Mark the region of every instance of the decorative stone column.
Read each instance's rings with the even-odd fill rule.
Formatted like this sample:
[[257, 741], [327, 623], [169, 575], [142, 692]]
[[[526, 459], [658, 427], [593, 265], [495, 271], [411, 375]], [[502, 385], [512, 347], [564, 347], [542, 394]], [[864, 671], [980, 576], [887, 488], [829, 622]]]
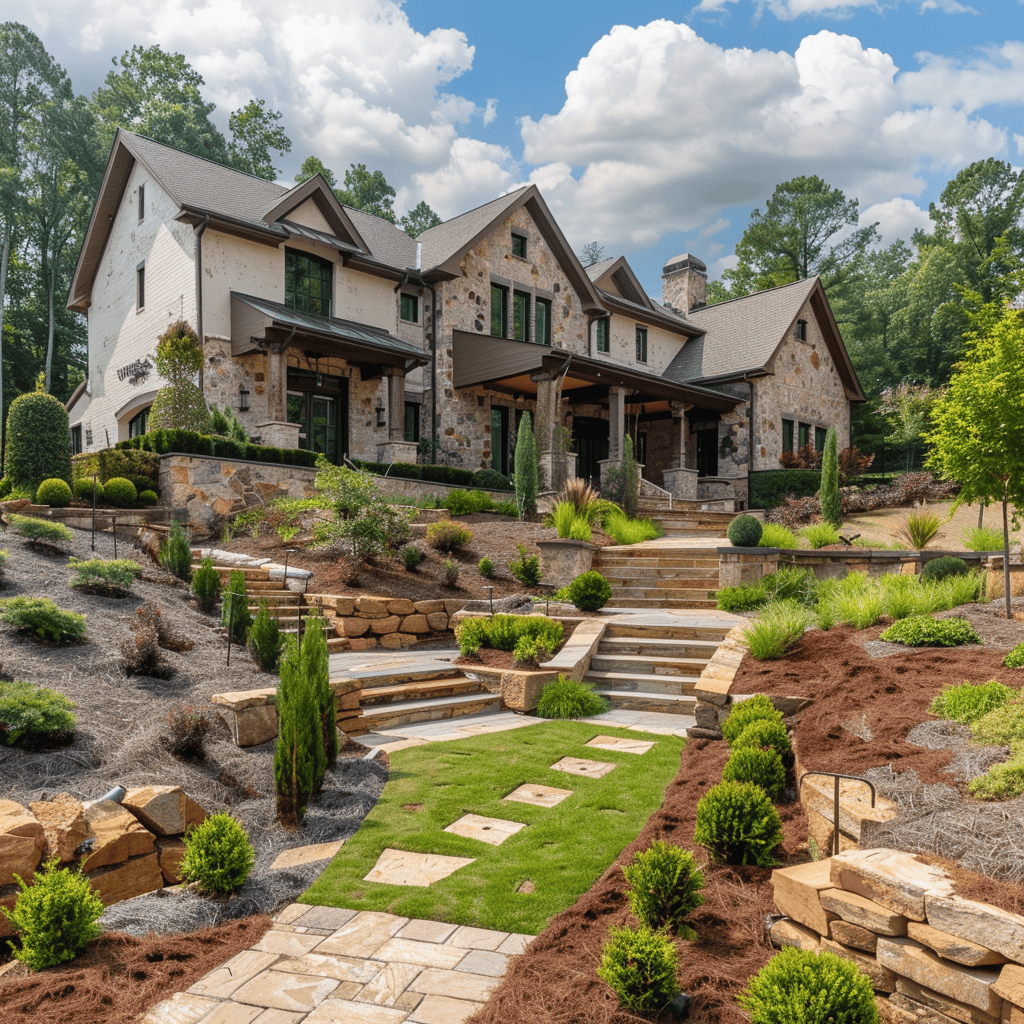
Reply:
[[678, 425], [678, 439], [677, 466], [663, 469], [663, 486], [676, 498], [695, 501], [697, 497], [697, 470], [687, 468], [688, 448], [688, 422], [684, 413], [693, 406], [678, 402], [671, 402], [670, 407], [674, 423]]
[[610, 386], [608, 390], [609, 406], [609, 458], [599, 461], [601, 484], [605, 485], [608, 470], [620, 466], [622, 462], [624, 451], [624, 441], [626, 426], [626, 397], [630, 391], [623, 386]]
[[274, 447], [294, 449], [298, 447], [300, 427], [287, 421], [287, 365], [286, 354], [288, 346], [287, 341], [268, 341], [266, 345], [267, 403], [268, 420], [254, 425], [254, 430], [260, 437], [263, 444]]
[[405, 429], [405, 369], [401, 367], [384, 367], [383, 375], [387, 383], [387, 441], [379, 447], [380, 461], [390, 463], [415, 463], [417, 446], [415, 442], [407, 442], [404, 435]]
[[561, 378], [547, 372], [530, 377], [537, 385], [536, 409], [533, 424], [538, 449], [538, 468], [541, 490], [549, 490], [559, 485], [557, 469], [554, 465], [555, 456], [554, 431], [560, 420], [561, 403], [560, 402]]

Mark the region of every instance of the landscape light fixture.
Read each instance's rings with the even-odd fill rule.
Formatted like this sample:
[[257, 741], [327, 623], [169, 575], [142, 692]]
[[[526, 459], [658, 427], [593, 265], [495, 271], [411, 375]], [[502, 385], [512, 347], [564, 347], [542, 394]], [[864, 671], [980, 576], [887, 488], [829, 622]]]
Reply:
[[250, 393], [242, 383], [239, 388], [239, 411], [244, 412], [249, 410], [249, 399]]

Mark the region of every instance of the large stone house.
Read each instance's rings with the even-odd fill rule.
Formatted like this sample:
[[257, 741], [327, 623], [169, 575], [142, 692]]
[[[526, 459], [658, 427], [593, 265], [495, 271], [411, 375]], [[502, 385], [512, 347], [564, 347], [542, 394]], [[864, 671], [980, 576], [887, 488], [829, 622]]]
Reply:
[[574, 474], [599, 480], [603, 468], [621, 458], [625, 434], [631, 435], [645, 479], [683, 499], [723, 500], [744, 507], [749, 472], [777, 467], [781, 451], [820, 440], [829, 425], [848, 439], [850, 402], [864, 399], [819, 280], [812, 279], [711, 307], [705, 305], [706, 267], [688, 254], [665, 264], [663, 304], [650, 299], [623, 257], [583, 269], [535, 186], [525, 187], [411, 238], [392, 223], [341, 205], [320, 175], [288, 189], [122, 131], [116, 136], [74, 276], [67, 306], [88, 317], [89, 377], [68, 402], [74, 450], [97, 450], [144, 431], [149, 407], [162, 383], [152, 362], [157, 338], [171, 322], [184, 318], [196, 328], [205, 349], [200, 384], [208, 402], [232, 406], [251, 433], [270, 445], [316, 449], [335, 462], [347, 457], [386, 462], [416, 462], [418, 441], [434, 437], [438, 460], [465, 468], [510, 471], [518, 421], [526, 409], [533, 415], [545, 483]]

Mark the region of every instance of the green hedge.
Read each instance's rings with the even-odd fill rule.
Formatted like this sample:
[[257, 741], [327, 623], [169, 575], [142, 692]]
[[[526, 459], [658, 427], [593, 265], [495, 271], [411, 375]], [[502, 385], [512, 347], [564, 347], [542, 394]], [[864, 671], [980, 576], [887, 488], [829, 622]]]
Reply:
[[96, 474], [101, 485], [114, 478], [129, 479], [135, 486], [137, 491], [158, 490], [160, 457], [157, 453], [133, 448], [113, 448], [77, 455], [72, 458], [73, 475], [76, 482], [83, 479], [91, 481]]
[[125, 451], [133, 449], [164, 455], [169, 453], [206, 456], [315, 468], [317, 456], [315, 452], [302, 449], [284, 449], [252, 444], [245, 444], [226, 438], [218, 438], [180, 429], [153, 430], [132, 439], [120, 442], [115, 446], [117, 450]]
[[[427, 465], [400, 463], [383, 463], [358, 460], [352, 460], [357, 467], [373, 474], [461, 486], [475, 486], [495, 490], [513, 490], [506, 478], [490, 470], [471, 471], [443, 465]], [[498, 486], [497, 480], [505, 481], [502, 486]]]
[[749, 508], [769, 510], [780, 505], [785, 497], [792, 494], [798, 497], [812, 496], [818, 492], [821, 482], [821, 472], [814, 470], [781, 469], [754, 472], [750, 474], [749, 495]]

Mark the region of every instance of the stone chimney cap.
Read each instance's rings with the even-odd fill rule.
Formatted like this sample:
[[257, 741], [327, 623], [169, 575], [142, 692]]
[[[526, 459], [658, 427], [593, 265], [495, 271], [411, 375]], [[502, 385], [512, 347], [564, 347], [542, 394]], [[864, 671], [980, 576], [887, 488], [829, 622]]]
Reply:
[[681, 270], [692, 269], [701, 273], [706, 273], [707, 267], [700, 259], [693, 255], [688, 253], [683, 253], [672, 258], [663, 266], [663, 274], [669, 274]]

